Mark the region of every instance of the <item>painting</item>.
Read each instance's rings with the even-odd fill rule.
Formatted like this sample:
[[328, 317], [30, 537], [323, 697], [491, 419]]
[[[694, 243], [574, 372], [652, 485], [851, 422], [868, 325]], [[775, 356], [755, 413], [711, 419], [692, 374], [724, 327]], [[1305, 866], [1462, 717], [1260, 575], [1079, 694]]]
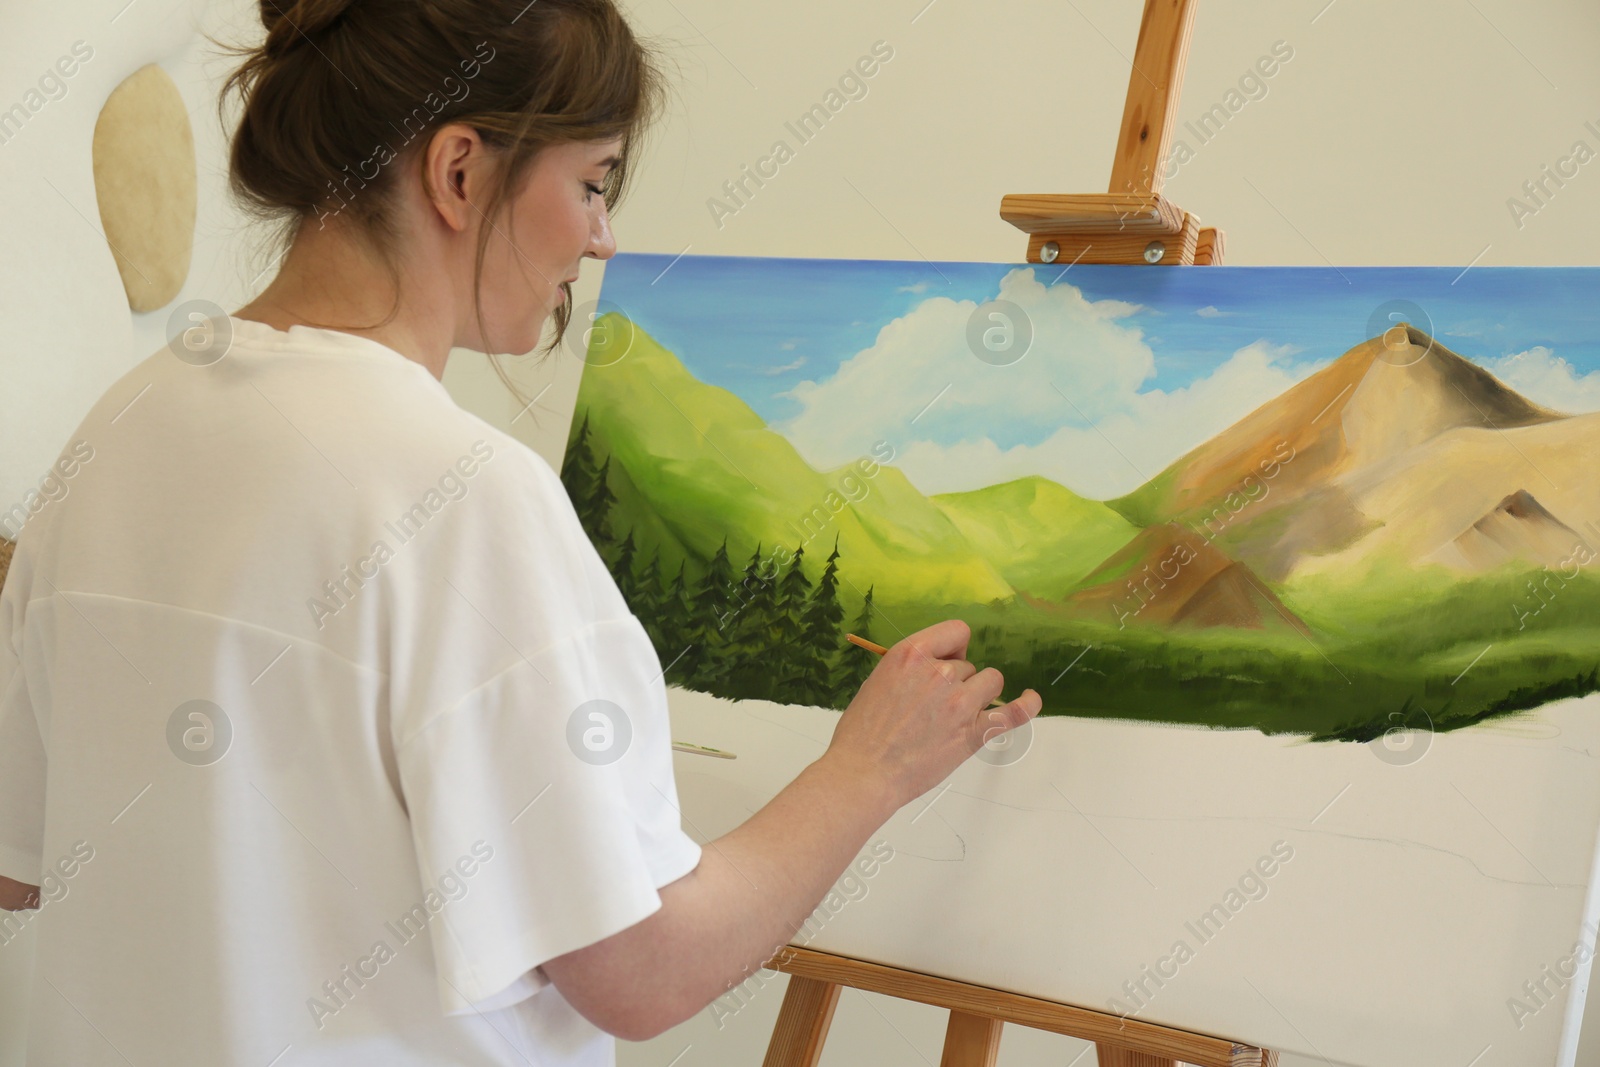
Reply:
[[1452, 731], [1600, 690], [1600, 482], [1587, 469], [1600, 452], [1600, 313], [1592, 296], [1598, 276], [1588, 268], [1168, 268], [619, 254], [607, 264], [600, 301], [578, 309], [567, 342], [585, 363], [561, 476], [592, 539], [655, 643], [670, 684], [720, 697], [843, 709], [876, 660], [843, 638], [848, 631], [885, 645], [947, 617], [972, 626], [971, 661], [1004, 672], [1007, 698], [1030, 686], [1042, 694], [1045, 714], [1299, 735], [1309, 742], [1379, 742], [1405, 731]]

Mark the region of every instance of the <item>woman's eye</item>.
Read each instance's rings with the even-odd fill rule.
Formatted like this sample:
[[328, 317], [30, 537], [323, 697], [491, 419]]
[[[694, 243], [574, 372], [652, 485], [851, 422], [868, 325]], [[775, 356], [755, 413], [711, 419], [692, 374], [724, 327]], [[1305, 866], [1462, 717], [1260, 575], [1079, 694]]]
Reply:
[[604, 191], [603, 188], [588, 183], [584, 183], [587, 190], [590, 195], [602, 195]]

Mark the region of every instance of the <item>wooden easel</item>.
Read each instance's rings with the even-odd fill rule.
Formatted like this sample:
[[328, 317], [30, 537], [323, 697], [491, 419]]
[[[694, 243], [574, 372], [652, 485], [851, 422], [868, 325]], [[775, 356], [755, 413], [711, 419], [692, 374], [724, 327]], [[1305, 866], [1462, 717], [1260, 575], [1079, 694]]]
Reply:
[[[843, 987], [850, 987], [950, 1009], [941, 1067], [994, 1067], [1004, 1023], [1010, 1022], [1095, 1042], [1099, 1067], [1175, 1067], [1179, 1062], [1204, 1067], [1277, 1067], [1277, 1052], [1096, 1011], [791, 945], [778, 952], [765, 966], [791, 975], [763, 1067], [816, 1067]], [[1164, 179], [1160, 169], [1169, 150], [1195, 8], [1196, 0], [1146, 0], [1108, 194], [1012, 194], [1002, 197], [1000, 217], [1029, 234], [1026, 257], [1029, 262], [1195, 265], [1218, 264], [1223, 256], [1223, 232], [1199, 226], [1197, 219], [1159, 195]]]

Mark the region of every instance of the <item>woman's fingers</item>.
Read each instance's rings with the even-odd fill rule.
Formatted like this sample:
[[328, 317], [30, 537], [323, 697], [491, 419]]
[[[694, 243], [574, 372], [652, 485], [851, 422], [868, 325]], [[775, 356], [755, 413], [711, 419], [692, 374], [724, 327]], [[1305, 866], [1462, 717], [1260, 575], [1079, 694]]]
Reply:
[[960, 619], [949, 619], [928, 627], [909, 636], [900, 643], [938, 660], [946, 660], [965, 656], [971, 635], [970, 627]]
[[978, 670], [971, 662], [964, 660], [943, 660], [937, 662], [937, 669], [948, 679], [954, 682], [963, 682], [975, 674]]
[[1000, 695], [1004, 685], [1003, 675], [997, 668], [987, 667], [977, 671], [961, 683], [967, 690], [967, 699], [978, 707], [983, 708]]
[[980, 712], [977, 721], [979, 735], [978, 747], [985, 745], [991, 740], [1023, 725], [1038, 715], [1042, 708], [1042, 697], [1034, 690], [1030, 688], [1013, 700], [1001, 706], [986, 708]]

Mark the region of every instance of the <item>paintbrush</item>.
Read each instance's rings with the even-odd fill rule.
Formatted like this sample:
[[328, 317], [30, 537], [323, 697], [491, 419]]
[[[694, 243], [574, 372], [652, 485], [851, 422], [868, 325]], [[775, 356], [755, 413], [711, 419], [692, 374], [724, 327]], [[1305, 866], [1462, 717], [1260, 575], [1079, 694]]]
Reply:
[[672, 749], [676, 751], [704, 755], [724, 759], [733, 759], [737, 758], [735, 754], [722, 750], [686, 742], [672, 741]]

